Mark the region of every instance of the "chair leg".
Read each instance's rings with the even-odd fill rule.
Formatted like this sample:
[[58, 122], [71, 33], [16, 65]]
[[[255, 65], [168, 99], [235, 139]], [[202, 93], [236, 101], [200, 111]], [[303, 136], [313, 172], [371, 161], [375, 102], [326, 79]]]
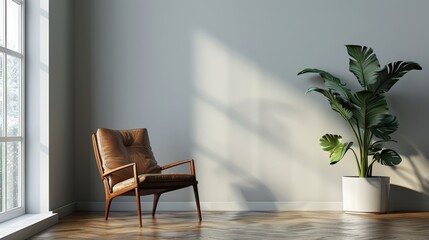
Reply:
[[193, 186], [195, 198], [197, 209], [199, 220], [201, 223], [202, 219], [200, 205], [199, 196], [198, 191], [197, 184], [194, 184]]
[[161, 193], [157, 193], [155, 194], [154, 195], [153, 206], [152, 213], [152, 217], [156, 216], [155, 215], [156, 210], [160, 196], [161, 196]]
[[135, 188], [136, 197], [137, 209], [138, 213], [139, 227], [142, 227], [141, 210], [140, 198], [139, 189], [137, 188]]
[[110, 203], [111, 205], [112, 198], [107, 198], [105, 204], [105, 221], [109, 220], [108, 219], [109, 212], [110, 208]]

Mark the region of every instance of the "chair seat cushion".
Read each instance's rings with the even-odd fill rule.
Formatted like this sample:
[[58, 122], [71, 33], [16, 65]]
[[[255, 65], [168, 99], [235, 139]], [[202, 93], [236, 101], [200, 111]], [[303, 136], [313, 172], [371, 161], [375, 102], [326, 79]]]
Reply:
[[[165, 173], [163, 174], [140, 174], [138, 177], [139, 185], [156, 184], [165, 184], [172, 185], [184, 183], [191, 183], [195, 181], [195, 176], [190, 174], [180, 173]], [[134, 182], [134, 178], [129, 178], [114, 185], [112, 189], [113, 192], [120, 190], [132, 185]]]

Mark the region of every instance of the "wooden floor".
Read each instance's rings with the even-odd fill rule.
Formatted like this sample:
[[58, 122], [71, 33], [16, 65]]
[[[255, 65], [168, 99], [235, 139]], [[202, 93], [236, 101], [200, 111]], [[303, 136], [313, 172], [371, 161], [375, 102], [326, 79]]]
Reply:
[[203, 212], [203, 222], [199, 223], [195, 212], [159, 212], [153, 220], [149, 212], [143, 214], [143, 228], [139, 228], [136, 213], [132, 212], [111, 212], [109, 220], [105, 223], [102, 212], [77, 212], [64, 218], [56, 225], [31, 238], [35, 239], [120, 239], [124, 240], [145, 239], [279, 239], [304, 239], [308, 240], [315, 239], [400, 239], [408, 240], [421, 239], [429, 239], [429, 213], [401, 213], [378, 215], [368, 215], [348, 214], [339, 212]]

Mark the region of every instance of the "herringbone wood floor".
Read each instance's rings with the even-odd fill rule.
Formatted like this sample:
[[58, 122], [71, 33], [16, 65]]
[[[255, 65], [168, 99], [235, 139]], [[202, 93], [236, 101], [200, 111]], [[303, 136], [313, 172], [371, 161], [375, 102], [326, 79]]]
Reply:
[[429, 213], [400, 213], [377, 215], [366, 215], [348, 214], [340, 212], [298, 212], [203, 212], [203, 221], [199, 223], [195, 212], [159, 212], [153, 220], [149, 212], [143, 214], [143, 227], [139, 228], [135, 212], [111, 212], [109, 220], [105, 223], [102, 212], [77, 212], [64, 218], [56, 225], [47, 230], [40, 233], [31, 239], [35, 240], [42, 239], [120, 239], [124, 240], [141, 239], [282, 239], [303, 239], [307, 240], [316, 239], [398, 239], [410, 240], [419, 239], [429, 239]]

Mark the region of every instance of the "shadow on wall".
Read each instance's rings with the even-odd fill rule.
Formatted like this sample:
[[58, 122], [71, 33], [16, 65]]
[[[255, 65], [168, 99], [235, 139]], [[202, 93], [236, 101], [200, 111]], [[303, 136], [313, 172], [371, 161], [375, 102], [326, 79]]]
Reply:
[[404, 187], [395, 184], [391, 184], [390, 189], [390, 212], [400, 212], [425, 211], [429, 210], [429, 205], [427, 199], [429, 196], [426, 192], [420, 192]]
[[[229, 175], [238, 177], [239, 179], [235, 181], [233, 180], [229, 187], [231, 187], [233, 193], [237, 193], [241, 195], [243, 199], [243, 201], [246, 205], [246, 209], [240, 209], [243, 210], [278, 210], [276, 206], [272, 200], [274, 197], [273, 193], [267, 185], [262, 182], [257, 178], [251, 175], [248, 171], [244, 171], [241, 167], [233, 163], [231, 159], [227, 159], [211, 151], [196, 143], [195, 145], [199, 152], [204, 155], [209, 159], [214, 161], [222, 168], [215, 169], [213, 175], [223, 177], [221, 176]], [[220, 179], [216, 181], [220, 184], [226, 184]], [[258, 206], [257, 202], [263, 202], [263, 204]]]
[[391, 183], [390, 192], [390, 210], [393, 212], [418, 211], [425, 211], [429, 210], [429, 181], [427, 178], [426, 174], [429, 168], [429, 163], [425, 153], [419, 150], [420, 148], [409, 140], [405, 139], [405, 137], [401, 136], [401, 142], [397, 148], [398, 151], [402, 156], [403, 161], [400, 166], [394, 168], [393, 176], [393, 180], [399, 181], [400, 185]]

